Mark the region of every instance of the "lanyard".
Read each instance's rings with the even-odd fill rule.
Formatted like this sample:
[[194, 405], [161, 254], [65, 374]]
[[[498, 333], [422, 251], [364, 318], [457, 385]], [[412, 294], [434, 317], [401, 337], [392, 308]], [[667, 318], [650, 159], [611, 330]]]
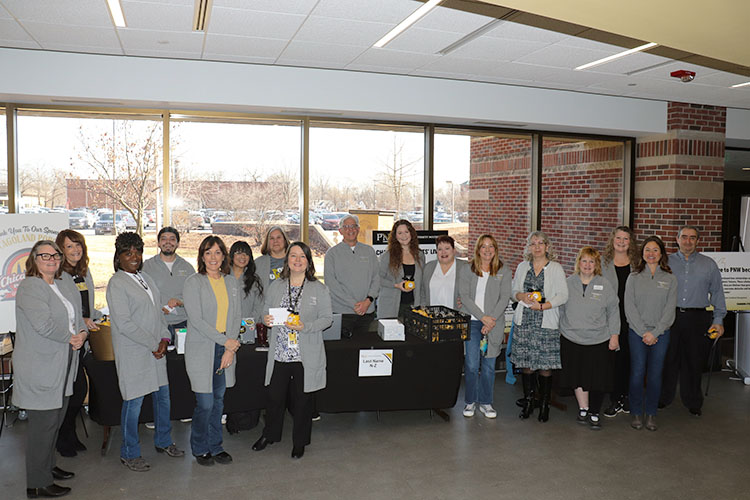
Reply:
[[293, 300], [292, 296], [291, 283], [291, 277], [288, 281], [288, 298], [290, 306], [289, 307], [289, 312], [294, 314], [298, 314], [298, 305], [305, 283], [305, 278], [304, 278], [301, 286], [299, 292]]

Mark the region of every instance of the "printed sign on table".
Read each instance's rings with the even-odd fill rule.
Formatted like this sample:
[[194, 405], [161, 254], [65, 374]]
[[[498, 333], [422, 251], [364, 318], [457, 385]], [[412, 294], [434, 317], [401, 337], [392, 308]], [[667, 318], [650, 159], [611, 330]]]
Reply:
[[359, 352], [359, 377], [386, 376], [391, 376], [393, 363], [393, 349], [361, 349]]

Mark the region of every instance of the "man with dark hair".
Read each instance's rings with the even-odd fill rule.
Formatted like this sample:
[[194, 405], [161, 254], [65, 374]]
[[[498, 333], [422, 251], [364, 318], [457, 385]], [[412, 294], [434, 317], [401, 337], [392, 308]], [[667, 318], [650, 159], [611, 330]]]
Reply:
[[[671, 404], [675, 397], [677, 385], [679, 380], [681, 400], [693, 416], [700, 416], [702, 412], [703, 397], [701, 387], [702, 372], [705, 365], [710, 340], [706, 334], [714, 334], [719, 337], [724, 334], [723, 319], [727, 312], [720, 271], [714, 260], [698, 252], [699, 231], [696, 226], [683, 226], [678, 232], [677, 239], [679, 251], [669, 256], [669, 264], [678, 282], [678, 300], [675, 320], [670, 331], [670, 341], [664, 365], [660, 403], [662, 407]], [[709, 305], [713, 306], [713, 311], [705, 310]]]
[[154, 279], [160, 292], [160, 302], [161, 308], [165, 315], [172, 342], [175, 343], [175, 330], [187, 327], [187, 317], [183, 303], [183, 289], [186, 278], [195, 273], [194, 267], [175, 252], [179, 249], [180, 235], [178, 230], [172, 227], [164, 227], [157, 233], [157, 244], [160, 250], [159, 254], [143, 262], [143, 271]]

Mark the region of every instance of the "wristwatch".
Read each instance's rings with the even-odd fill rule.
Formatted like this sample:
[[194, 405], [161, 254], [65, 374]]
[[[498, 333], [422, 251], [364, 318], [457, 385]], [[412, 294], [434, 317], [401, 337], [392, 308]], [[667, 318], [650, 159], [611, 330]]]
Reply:
[[366, 295], [366, 299], [369, 299], [371, 303], [374, 303], [374, 298], [368, 295], [367, 297]]

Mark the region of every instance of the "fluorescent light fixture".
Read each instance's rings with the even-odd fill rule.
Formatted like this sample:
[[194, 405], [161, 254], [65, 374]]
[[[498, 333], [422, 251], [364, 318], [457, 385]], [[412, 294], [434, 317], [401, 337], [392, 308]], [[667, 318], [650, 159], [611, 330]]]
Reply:
[[750, 82], [745, 82], [740, 84], [732, 85], [731, 88], [737, 88], [746, 86], [750, 86]]
[[582, 70], [597, 66], [635, 53], [647, 50], [654, 47], [658, 45], [658, 44], [652, 42], [613, 55], [579, 66], [574, 69], [578, 70]]
[[499, 24], [503, 22], [503, 19], [494, 19], [483, 26], [468, 34], [438, 52], [437, 54], [446, 55], [465, 45], [493, 29]]
[[123, 11], [119, 0], [107, 0], [107, 4], [113, 21], [116, 27], [125, 28], [126, 24]]
[[195, 0], [194, 11], [194, 17], [192, 27], [192, 31], [205, 31], [209, 20], [212, 7], [212, 0]]
[[430, 0], [420, 7], [388, 33], [374, 44], [373, 47], [382, 48], [408, 28], [414, 24], [442, 2], [442, 0]]

